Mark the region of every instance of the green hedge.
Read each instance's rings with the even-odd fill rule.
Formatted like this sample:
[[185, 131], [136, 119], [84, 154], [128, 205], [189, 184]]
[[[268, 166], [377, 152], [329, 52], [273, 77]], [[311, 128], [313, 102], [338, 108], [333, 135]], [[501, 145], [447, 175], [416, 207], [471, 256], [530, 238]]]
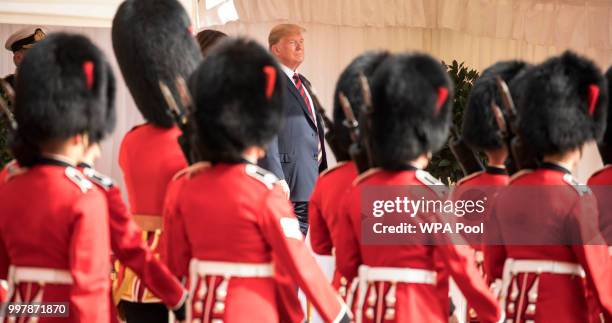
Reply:
[[[452, 121], [457, 130], [461, 129], [464, 108], [467, 104], [468, 96], [474, 82], [479, 76], [478, 71], [465, 66], [463, 62], [459, 63], [453, 59], [452, 64], [441, 63], [446, 66], [449, 74], [455, 85], [455, 93], [453, 105]], [[448, 185], [456, 182], [463, 177], [463, 173], [459, 164], [455, 159], [447, 143], [440, 151], [433, 155], [431, 161], [427, 170], [434, 176], [443, 182]]]
[[[0, 168], [4, 166], [6, 163], [12, 159], [12, 157], [8, 148], [8, 143], [9, 127], [8, 122], [5, 115], [0, 113]], [[6, 96], [2, 90], [0, 90], [0, 94], [2, 98], [6, 100]]]

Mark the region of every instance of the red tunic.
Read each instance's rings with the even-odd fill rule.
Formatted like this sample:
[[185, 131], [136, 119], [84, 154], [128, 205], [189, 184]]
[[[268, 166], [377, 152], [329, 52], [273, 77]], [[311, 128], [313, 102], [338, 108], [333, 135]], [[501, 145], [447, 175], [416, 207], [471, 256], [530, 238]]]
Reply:
[[[496, 187], [502, 187], [508, 185], [510, 177], [508, 175], [505, 169], [494, 167], [487, 167], [484, 171], [477, 172], [463, 178], [457, 182], [453, 189], [452, 195], [453, 199], [469, 199], [470, 194], [469, 189], [475, 187], [479, 188], [487, 197], [488, 201], [493, 201], [497, 192]], [[484, 269], [484, 256], [482, 252], [483, 248], [482, 243], [475, 243], [470, 245], [475, 249], [475, 257], [477, 267], [486, 281], [490, 283], [489, 278]], [[477, 322], [477, 317], [472, 308], [468, 304], [467, 317], [468, 322]], [[479, 222], [481, 217], [478, 217]]]
[[[612, 269], [607, 246], [582, 243], [574, 243], [570, 245], [524, 246], [519, 245], [493, 246], [485, 246], [487, 272], [495, 279], [502, 279], [505, 259], [555, 261], [583, 267], [586, 280], [575, 275], [546, 272], [538, 273], [522, 273], [509, 277], [507, 288], [501, 292], [508, 294], [505, 305], [506, 317], [522, 320], [534, 320], [538, 322], [589, 322], [590, 305], [587, 294], [591, 293], [601, 305], [604, 316], [609, 318], [612, 311], [612, 277], [609, 273]], [[581, 191], [571, 177], [570, 172], [559, 166], [545, 163], [542, 167], [534, 171], [521, 172], [512, 179], [509, 187], [541, 185], [559, 187], [554, 190], [542, 190], [541, 194], [521, 195], [521, 200], [517, 201], [516, 195], [510, 196], [511, 191], [500, 192], [493, 215], [493, 219], [500, 229], [503, 222], [505, 230], [521, 230], [542, 236], [565, 237], [582, 223], [597, 223], [597, 212], [593, 195], [586, 191]], [[515, 207], [517, 203], [523, 205], [537, 205], [539, 214], [529, 217], [525, 217], [525, 208]], [[521, 217], [521, 221], [512, 221], [516, 217]], [[507, 220], [498, 220], [502, 217]], [[551, 222], [555, 218], [559, 219]]]
[[[427, 186], [418, 178], [426, 172], [411, 170], [390, 172], [374, 168], [357, 178], [347, 195], [343, 209], [344, 215], [339, 219], [348, 219], [349, 223], [343, 224], [347, 229], [341, 231], [336, 248], [338, 269], [344, 276], [356, 273], [359, 265], [363, 264], [372, 267], [412, 268], [439, 272], [441, 277], [447, 272], [453, 278], [466, 297], [477, 311], [481, 322], [496, 322], [500, 317], [499, 306], [475, 267], [473, 255], [468, 246], [450, 245], [395, 245], [379, 246], [363, 244], [361, 234], [361, 205], [360, 200], [363, 189], [369, 185], [384, 186], [411, 185]], [[394, 316], [384, 322], [448, 322], [448, 303], [434, 300], [448, 300], [448, 290], [432, 284], [396, 283]], [[390, 307], [384, 305], [388, 298], [379, 296], [388, 295], [391, 284], [387, 282], [379, 282], [375, 285], [381, 289], [376, 292], [378, 302], [374, 317], [364, 316], [364, 322], [375, 322], [387, 313]], [[439, 263], [444, 263], [444, 270], [440, 270]], [[361, 311], [367, 314], [366, 303]], [[372, 292], [372, 288], [368, 290], [367, 295]]]
[[[510, 180], [510, 178], [505, 170], [499, 168], [487, 167], [485, 171], [476, 172], [459, 180], [453, 190], [452, 195], [452, 199], [468, 199], [474, 194], [471, 194], [470, 189], [474, 187], [478, 187], [483, 195], [486, 195], [488, 201], [494, 201], [495, 197], [498, 192], [497, 187], [507, 186]], [[482, 246], [480, 243], [476, 243], [471, 246], [478, 251], [482, 251]], [[476, 220], [480, 221], [480, 217]], [[480, 195], [478, 198], [482, 198]]]
[[161, 216], [167, 185], [178, 171], [186, 167], [187, 163], [178, 142], [181, 132], [178, 127], [168, 128], [161, 128], [147, 123], [136, 127], [126, 134], [121, 144], [119, 155], [119, 164], [122, 170], [127, 190], [130, 208], [133, 214], [157, 215]]
[[[486, 167], [486, 170], [474, 173], [459, 180], [453, 189], [452, 196], [453, 199], [457, 199], [468, 200], [474, 198], [482, 199], [486, 197], [488, 201], [494, 201], [499, 190], [499, 187], [507, 186], [510, 179], [505, 169], [493, 167]], [[480, 244], [471, 245], [477, 250], [482, 250]], [[481, 221], [483, 216], [480, 216], [474, 220]], [[479, 190], [475, 192], [471, 189]]]
[[456, 187], [459, 187], [467, 185], [476, 186], [482, 185], [483, 186], [506, 186], [509, 182], [509, 177], [505, 169], [498, 168], [494, 167], [487, 167], [485, 171], [476, 172], [468, 176], [463, 178], [457, 182]]
[[[318, 254], [323, 255], [333, 255], [334, 241], [338, 236], [338, 231], [343, 229], [339, 224], [338, 217], [344, 193], [350, 188], [351, 183], [358, 175], [358, 171], [354, 162], [342, 162], [321, 174], [316, 184], [310, 200], [308, 209], [310, 224], [310, 240], [313, 251]], [[346, 298], [350, 284], [354, 277], [348, 277], [340, 275], [338, 271], [335, 270], [332, 283], [335, 289], [339, 291], [342, 297]]]
[[606, 166], [594, 173], [589, 179], [587, 183], [597, 198], [599, 213], [599, 224], [602, 234], [608, 245], [612, 245], [612, 199], [610, 198], [612, 190], [612, 165], [606, 165]]
[[[276, 277], [234, 277], [227, 280], [221, 275], [206, 275], [191, 282], [197, 287], [190, 295], [192, 299], [191, 314], [204, 322], [221, 319], [225, 322], [261, 322], [298, 321], [293, 314], [300, 309], [296, 299], [297, 289], [286, 288], [297, 283], [327, 323], [343, 316], [346, 308], [333, 290], [304, 244], [297, 220], [293, 214], [292, 207], [279, 186], [273, 184], [276, 180], [275, 176], [252, 164], [219, 164], [194, 172], [189, 172], [172, 183], [169, 189], [164, 213], [166, 234], [168, 239], [169, 268], [179, 277], [190, 275], [190, 263], [191, 259], [239, 264], [263, 265], [274, 263]], [[208, 289], [200, 293], [202, 284], [208, 285]], [[288, 300], [282, 295], [289, 295]], [[282, 272], [279, 279], [279, 268]]]
[[13, 166], [10, 165], [16, 163], [16, 161], [14, 160], [12, 160], [0, 170], [0, 185], [2, 185], [6, 180], [7, 176], [9, 172], [9, 168]]
[[[187, 163], [177, 140], [181, 133], [177, 127], [169, 128], [160, 128], [148, 123], [145, 123], [132, 129], [124, 138], [119, 152], [119, 164], [123, 172], [131, 213], [138, 217], [153, 217], [158, 219], [157, 223], [162, 223], [161, 217], [167, 185], [178, 171], [186, 167]], [[115, 293], [121, 299], [133, 302], [160, 302], [149, 290], [145, 289], [133, 272], [122, 267], [119, 271], [119, 288]], [[143, 239], [164, 261], [165, 255], [163, 255], [165, 239], [160, 230], [145, 229], [150, 231], [143, 235]]]
[[121, 192], [117, 186], [111, 184], [111, 179], [97, 173], [90, 168], [85, 168], [84, 173], [93, 183], [98, 185], [106, 195], [109, 207], [110, 223], [111, 245], [114, 256], [123, 264], [135, 272], [143, 283], [148, 288], [170, 308], [177, 308], [187, 299], [186, 291], [181, 284], [168, 269], [153, 253], [142, 239], [142, 231], [134, 221], [121, 196]]
[[110, 252], [108, 209], [103, 193], [74, 168], [58, 163], [53, 165], [45, 164], [36, 165], [24, 173], [13, 177], [0, 188], [0, 279], [6, 279], [9, 266], [51, 269], [68, 272], [72, 280], [71, 284], [47, 283], [42, 288], [42, 294], [27, 291], [39, 291], [41, 287], [37, 282], [22, 281], [17, 287], [19, 292], [14, 294], [12, 299], [18, 296], [22, 301], [36, 299], [46, 302], [69, 302], [70, 318], [41, 318], [40, 322], [109, 322], [111, 313], [109, 298], [110, 286], [109, 279], [110, 265], [108, 259]]
[[[5, 278], [0, 278], [0, 302], [5, 302], [7, 301], [8, 293], [8, 283]], [[9, 171], [9, 170], [16, 162], [13, 160], [3, 167], [0, 171], [0, 187], [6, 181]], [[0, 260], [1, 261], [9, 262], [6, 259], [4, 260]]]
[[[112, 181], [107, 177], [92, 170], [82, 169], [85, 176], [105, 193], [109, 209], [110, 240], [112, 251], [116, 258], [136, 273], [143, 283], [169, 307], [174, 308], [182, 304], [186, 297], [186, 292], [179, 281], [171, 274], [167, 268], [152, 252], [142, 240], [142, 231], [134, 221], [131, 214], [123, 201], [121, 192], [117, 186], [112, 185]], [[18, 168], [17, 161], [13, 161], [0, 171], [0, 185], [4, 183], [8, 174], [14, 175], [26, 170]]]

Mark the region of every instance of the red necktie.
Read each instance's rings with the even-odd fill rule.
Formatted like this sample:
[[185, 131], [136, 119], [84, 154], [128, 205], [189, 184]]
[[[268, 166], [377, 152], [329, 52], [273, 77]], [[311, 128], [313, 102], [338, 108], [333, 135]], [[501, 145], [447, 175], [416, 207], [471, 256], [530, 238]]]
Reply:
[[[306, 95], [305, 89], [301, 80], [298, 73], [294, 73], [293, 78], [296, 87], [303, 99], [305, 103], [311, 117], [315, 125], [315, 129], [317, 128], [316, 115], [315, 117], [314, 112], [311, 108], [310, 101], [307, 94]], [[320, 164], [322, 160], [322, 153], [321, 144], [319, 140], [317, 140], [317, 148], [318, 150], [317, 159]]]
[[311, 117], [315, 124], [316, 126], [316, 118], [311, 108], [310, 101], [305, 91], [305, 89], [299, 76], [298, 73], [294, 73], [293, 78], [296, 87], [303, 99], [305, 103]]

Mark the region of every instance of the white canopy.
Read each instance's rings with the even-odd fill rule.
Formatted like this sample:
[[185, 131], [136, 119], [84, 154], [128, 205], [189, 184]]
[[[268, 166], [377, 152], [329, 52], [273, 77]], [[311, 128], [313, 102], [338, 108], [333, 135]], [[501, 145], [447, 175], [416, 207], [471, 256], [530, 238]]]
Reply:
[[[9, 24], [28, 24], [83, 27], [111, 27], [113, 16], [122, 0], [14, 0], [0, 0], [0, 23]], [[197, 0], [179, 0], [184, 6], [188, 12], [193, 17], [197, 4]]]

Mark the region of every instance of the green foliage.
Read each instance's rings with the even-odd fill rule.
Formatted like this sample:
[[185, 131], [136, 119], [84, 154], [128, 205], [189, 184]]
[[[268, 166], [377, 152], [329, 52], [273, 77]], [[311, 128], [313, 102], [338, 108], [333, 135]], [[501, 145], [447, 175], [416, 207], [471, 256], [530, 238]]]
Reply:
[[2, 121], [0, 123], [0, 169], [9, 161], [13, 158], [12, 157], [9, 151], [8, 146], [8, 128], [6, 122]]
[[[464, 108], [467, 104], [468, 96], [474, 82], [479, 76], [477, 71], [465, 66], [463, 62], [459, 64], [455, 59], [451, 64], [442, 63], [447, 69], [450, 77], [455, 85], [455, 92], [453, 102], [452, 120], [456, 130], [461, 128]], [[427, 171], [447, 184], [455, 183], [464, 175], [459, 164], [454, 157], [449, 147], [447, 142], [441, 150], [433, 155], [428, 167]]]
[[[8, 146], [9, 124], [5, 116], [0, 112], [0, 169], [9, 161], [12, 159], [12, 155], [10, 153]], [[7, 99], [3, 91], [0, 89], [0, 94], [2, 97], [2, 99]]]

